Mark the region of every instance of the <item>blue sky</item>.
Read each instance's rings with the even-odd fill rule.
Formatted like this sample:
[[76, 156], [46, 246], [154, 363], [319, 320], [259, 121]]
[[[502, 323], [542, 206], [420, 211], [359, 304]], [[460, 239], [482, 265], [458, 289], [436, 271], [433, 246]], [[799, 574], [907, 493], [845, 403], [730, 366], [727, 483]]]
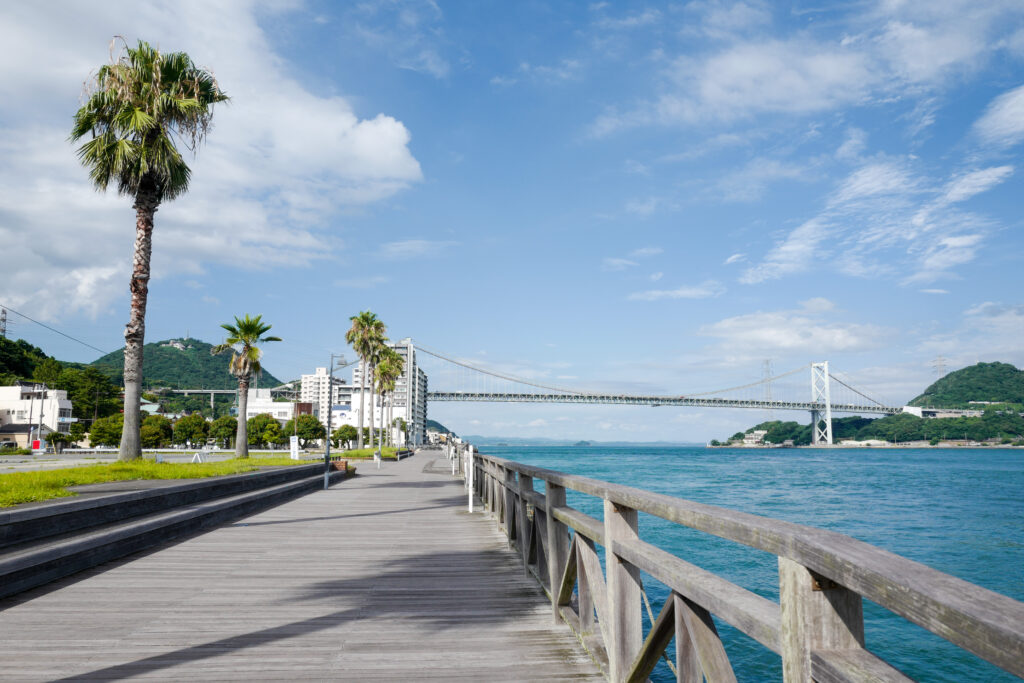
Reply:
[[[147, 340], [190, 335], [218, 341], [220, 323], [244, 312], [262, 313], [286, 341], [268, 348], [264, 364], [279, 377], [298, 376], [342, 350], [349, 315], [370, 308], [388, 323], [392, 334], [501, 371], [571, 387], [678, 395], [757, 380], [767, 358], [778, 372], [825, 358], [864, 388], [891, 402], [905, 401], [934, 379], [932, 360], [942, 355], [951, 369], [982, 360], [1024, 364], [1020, 155], [1024, 145], [1024, 6], [1019, 2], [932, 2], [436, 3], [395, 1], [358, 3], [294, 2], [176, 3], [173, 8], [133, 3], [6, 5], [0, 9], [0, 47], [7, 67], [0, 77], [0, 189], [1, 301], [106, 350], [121, 346], [134, 223], [130, 199], [94, 193], [65, 138], [86, 76], [109, 58], [110, 37], [143, 38], [212, 68], [233, 101], [216, 112], [214, 130], [193, 164], [193, 189], [157, 212]], [[723, 436], [764, 417], [754, 412], [581, 407], [436, 404], [430, 414], [461, 432], [570, 438], [700, 440]], [[98, 354], [15, 317], [11, 331], [63, 359], [89, 361]]]

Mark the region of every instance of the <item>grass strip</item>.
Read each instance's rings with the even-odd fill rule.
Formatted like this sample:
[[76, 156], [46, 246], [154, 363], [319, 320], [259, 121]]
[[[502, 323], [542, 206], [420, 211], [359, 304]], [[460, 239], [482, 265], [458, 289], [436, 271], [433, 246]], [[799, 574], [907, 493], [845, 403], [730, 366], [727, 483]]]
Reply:
[[[331, 454], [342, 458], [351, 459], [372, 459], [376, 448], [364, 448], [362, 449], [354, 449], [345, 451], [339, 454]], [[389, 460], [397, 460], [397, 452], [399, 449], [392, 447], [385, 447], [382, 449], [382, 458]]]
[[0, 474], [0, 508], [75, 495], [68, 487], [117, 481], [156, 479], [197, 479], [250, 472], [266, 466], [286, 466], [310, 464], [310, 461], [298, 461], [285, 457], [263, 457], [204, 463], [159, 463], [149, 460], [88, 465], [61, 469]]

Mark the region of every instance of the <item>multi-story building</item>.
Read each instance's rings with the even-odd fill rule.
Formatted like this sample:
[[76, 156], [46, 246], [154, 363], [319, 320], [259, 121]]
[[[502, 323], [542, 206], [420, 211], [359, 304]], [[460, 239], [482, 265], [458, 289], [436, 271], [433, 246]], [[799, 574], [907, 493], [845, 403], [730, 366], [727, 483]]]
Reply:
[[300, 401], [306, 403], [311, 403], [313, 407], [313, 414], [326, 424], [329, 407], [334, 405], [334, 412], [338, 413], [342, 406], [350, 404], [352, 388], [339, 378], [330, 378], [326, 367], [317, 367], [314, 374], [304, 374], [301, 378]]
[[291, 402], [275, 401], [271, 395], [271, 389], [249, 389], [247, 398], [246, 415], [247, 420], [261, 414], [268, 414], [282, 424], [293, 418], [295, 411], [295, 404]]
[[[373, 418], [373, 424], [380, 424], [381, 410], [386, 411], [388, 405], [393, 406], [389, 417], [405, 420], [408, 426], [408, 445], [419, 445], [426, 442], [427, 396], [427, 376], [417, 363], [414, 344], [411, 337], [387, 344], [404, 358], [403, 374], [396, 380], [395, 392], [388, 399], [387, 404], [382, 404], [378, 395], [372, 410], [369, 385], [367, 389], [364, 426], [368, 427], [370, 423], [369, 418]], [[353, 369], [351, 391], [352, 398], [349, 424], [357, 425], [359, 412], [364, 409], [363, 402], [360, 398], [363, 364], [360, 360]]]
[[69, 433], [71, 423], [78, 421], [72, 415], [72, 403], [67, 397], [67, 391], [50, 389], [39, 383], [20, 382], [12, 386], [0, 387], [0, 441], [12, 441], [21, 446], [27, 446], [29, 441], [42, 438], [53, 432]]

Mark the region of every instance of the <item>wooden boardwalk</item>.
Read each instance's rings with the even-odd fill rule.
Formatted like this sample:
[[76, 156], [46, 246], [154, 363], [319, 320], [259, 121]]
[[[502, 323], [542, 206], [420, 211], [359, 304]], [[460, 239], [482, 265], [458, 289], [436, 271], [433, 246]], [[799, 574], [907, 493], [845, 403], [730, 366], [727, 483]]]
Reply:
[[358, 477], [192, 539], [100, 568], [0, 602], [0, 680], [116, 680], [134, 678], [189, 680], [480, 680], [497, 681], [604, 680], [564, 624], [554, 624], [549, 603], [495, 526], [480, 513], [466, 514], [463, 486], [442, 470], [448, 463], [435, 452], [427, 452], [377, 470], [369, 463], [360, 463]]

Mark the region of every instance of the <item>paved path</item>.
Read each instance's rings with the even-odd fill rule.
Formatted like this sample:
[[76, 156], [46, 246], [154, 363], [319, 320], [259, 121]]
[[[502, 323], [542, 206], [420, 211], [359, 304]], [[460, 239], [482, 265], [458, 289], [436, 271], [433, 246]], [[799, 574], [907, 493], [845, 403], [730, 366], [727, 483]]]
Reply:
[[0, 603], [0, 679], [16, 681], [149, 678], [184, 680], [327, 680], [452, 681], [604, 680], [565, 626], [552, 623], [549, 604], [490, 521], [481, 514], [467, 515], [462, 486], [440, 470], [437, 452], [425, 452], [397, 463], [387, 462], [378, 472], [371, 463], [359, 463], [360, 475], [333, 487], [134, 559], [111, 564]]

